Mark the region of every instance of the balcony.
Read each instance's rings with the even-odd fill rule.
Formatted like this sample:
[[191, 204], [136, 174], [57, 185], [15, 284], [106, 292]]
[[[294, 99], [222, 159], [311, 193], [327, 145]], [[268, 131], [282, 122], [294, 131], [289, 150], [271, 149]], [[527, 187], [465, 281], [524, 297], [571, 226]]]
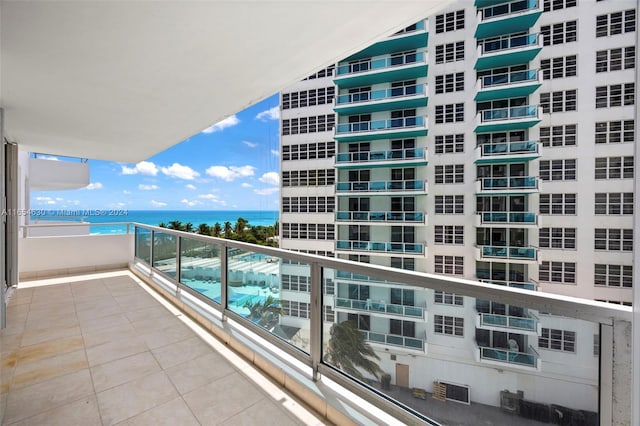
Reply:
[[476, 127], [473, 132], [480, 133], [499, 132], [529, 128], [539, 123], [542, 118], [542, 109], [537, 106], [532, 106], [522, 106], [506, 108], [492, 109], [480, 111], [477, 115], [476, 120]]
[[476, 318], [476, 327], [489, 330], [515, 332], [528, 335], [537, 336], [541, 334], [541, 327], [538, 318], [531, 314], [527, 317], [522, 317], [505, 315], [501, 315], [479, 312]]
[[336, 311], [351, 312], [367, 312], [375, 315], [378, 314], [385, 316], [396, 317], [402, 319], [417, 319], [422, 321], [426, 321], [426, 311], [425, 307], [419, 306], [412, 306], [387, 303], [383, 300], [357, 300], [346, 298], [334, 297], [334, 308]]
[[541, 3], [536, 0], [521, 0], [517, 1], [511, 1], [479, 9], [477, 19], [478, 23], [475, 34], [475, 39], [481, 39], [501, 35], [526, 31], [534, 25], [542, 14]]
[[534, 212], [480, 212], [476, 214], [476, 222], [475, 226], [480, 227], [485, 227], [493, 225], [503, 227], [516, 227], [537, 226], [537, 214]]
[[426, 244], [422, 243], [383, 242], [362, 241], [342, 240], [336, 240], [336, 251], [345, 252], [381, 253], [415, 255], [421, 256], [425, 255], [425, 248]]
[[376, 346], [388, 346], [405, 349], [412, 351], [417, 351], [422, 353], [426, 353], [426, 343], [425, 339], [389, 334], [360, 330], [366, 341]]
[[542, 85], [542, 74], [537, 70], [525, 70], [521, 71], [515, 71], [508, 73], [484, 76], [478, 79], [476, 85], [476, 93], [474, 100], [479, 102], [484, 101], [512, 98], [528, 96], [537, 90]]
[[484, 282], [490, 284], [505, 286], [513, 288], [526, 289], [524, 290], [536, 291], [538, 286], [533, 282], [523, 282], [513, 281], [493, 280], [479, 279], [480, 282]]
[[90, 182], [90, 175], [89, 164], [86, 160], [76, 159], [74, 161], [68, 160], [55, 160], [51, 159], [33, 157], [29, 159], [29, 184], [32, 191], [66, 190], [71, 189], [78, 189], [86, 187]]
[[426, 156], [426, 149], [422, 148], [405, 149], [382, 151], [354, 152], [342, 153], [338, 153], [335, 158], [336, 168], [345, 169], [367, 168], [388, 167], [395, 167], [407, 165], [427, 165], [428, 163]]
[[415, 180], [399, 181], [391, 180], [389, 181], [368, 181], [346, 182], [338, 182], [336, 185], [336, 191], [338, 196], [345, 195], [349, 195], [352, 193], [374, 193], [378, 195], [384, 195], [400, 193], [406, 194], [425, 195], [427, 192], [427, 185], [425, 181]]
[[476, 183], [476, 193], [487, 193], [487, 192], [499, 194], [525, 194], [539, 192], [539, 182], [537, 177], [529, 176], [525, 176], [523, 177], [505, 177], [483, 178], [479, 178]]
[[426, 84], [415, 85], [389, 88], [357, 93], [345, 94], [337, 96], [334, 101], [334, 111], [340, 114], [357, 114], [375, 112], [396, 109], [402, 109], [426, 107], [428, 103], [427, 86]]
[[336, 75], [334, 82], [340, 89], [371, 85], [394, 81], [409, 80], [427, 76], [428, 63], [426, 52], [418, 52], [397, 56], [389, 56], [377, 59], [372, 59], [360, 60], [354, 63], [339, 65], [336, 70]]
[[519, 352], [501, 348], [483, 347], [477, 347], [477, 356], [479, 362], [494, 365], [499, 365], [517, 368], [532, 369], [539, 371], [541, 370], [541, 361], [539, 355], [530, 345], [527, 352]]
[[542, 38], [537, 34], [526, 34], [522, 35], [507, 35], [488, 39], [478, 40], [478, 58], [475, 65], [475, 69], [479, 71], [519, 64], [528, 63], [536, 57], [542, 48]]
[[480, 164], [497, 163], [514, 162], [531, 161], [541, 156], [541, 147], [539, 142], [535, 141], [519, 141], [515, 142], [509, 142], [482, 144], [476, 147], [476, 158], [475, 163]]
[[428, 41], [428, 22], [423, 20], [418, 22], [414, 26], [408, 27], [411, 29], [400, 31], [388, 37], [378, 41], [366, 48], [347, 58], [345, 61], [352, 61], [369, 58], [382, 55], [391, 52], [399, 52], [419, 49], [427, 47]]
[[419, 223], [424, 224], [426, 216], [424, 212], [419, 211], [413, 212], [391, 211], [369, 212], [371, 211], [338, 211], [336, 214], [336, 222], [361, 222], [382, 223]]
[[348, 123], [344, 123], [336, 125], [334, 138], [339, 142], [352, 142], [396, 138], [405, 138], [426, 136], [428, 132], [426, 121], [424, 117], [406, 117], [387, 120], [378, 120], [366, 122]]
[[531, 261], [535, 262], [537, 259], [537, 250], [534, 246], [524, 247], [496, 246], [477, 246], [477, 251], [476, 260], [499, 259], [507, 261]]

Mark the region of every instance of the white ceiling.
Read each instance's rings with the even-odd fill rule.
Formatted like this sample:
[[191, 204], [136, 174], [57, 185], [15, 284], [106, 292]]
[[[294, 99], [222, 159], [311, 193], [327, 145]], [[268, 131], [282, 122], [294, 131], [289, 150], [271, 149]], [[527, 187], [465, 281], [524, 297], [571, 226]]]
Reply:
[[137, 162], [163, 150], [321, 68], [361, 49], [371, 43], [437, 11], [452, 0], [335, 0], [317, 1], [301, 0], [277, 1], [263, 0], [157, 1], [91, 1], [3, 1], [0, 6], [0, 102], [5, 111], [5, 134], [25, 150], [61, 155], [129, 162]]

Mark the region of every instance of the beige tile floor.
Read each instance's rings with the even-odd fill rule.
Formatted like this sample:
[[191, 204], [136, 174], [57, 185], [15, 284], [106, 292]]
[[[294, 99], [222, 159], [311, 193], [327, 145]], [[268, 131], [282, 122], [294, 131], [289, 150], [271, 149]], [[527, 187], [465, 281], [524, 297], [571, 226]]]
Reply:
[[324, 424], [321, 420], [245, 361], [156, 295], [126, 270], [108, 273], [23, 282], [10, 299], [7, 311], [8, 327], [0, 332], [0, 397], [0, 425], [65, 425], [269, 425]]

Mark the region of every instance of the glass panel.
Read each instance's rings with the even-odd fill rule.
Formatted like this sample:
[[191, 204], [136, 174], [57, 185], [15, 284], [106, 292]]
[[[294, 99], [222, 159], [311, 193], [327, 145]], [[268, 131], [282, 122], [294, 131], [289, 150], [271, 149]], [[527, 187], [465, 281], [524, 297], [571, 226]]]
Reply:
[[183, 284], [219, 304], [221, 303], [221, 250], [219, 246], [213, 243], [181, 237], [181, 258], [180, 281]]
[[176, 271], [176, 236], [165, 232], [155, 231], [154, 233], [153, 262], [152, 266], [161, 272], [173, 278], [177, 278]]
[[143, 228], [135, 227], [135, 256], [149, 265], [151, 264], [151, 231], [147, 229]]

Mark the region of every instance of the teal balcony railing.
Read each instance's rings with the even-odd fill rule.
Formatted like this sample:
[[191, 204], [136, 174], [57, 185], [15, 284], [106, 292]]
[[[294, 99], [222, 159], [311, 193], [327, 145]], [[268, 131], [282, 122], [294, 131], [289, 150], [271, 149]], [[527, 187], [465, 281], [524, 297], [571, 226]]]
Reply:
[[480, 212], [481, 223], [485, 223], [490, 224], [490, 223], [505, 224], [533, 224], [537, 223], [537, 215], [533, 212]]
[[486, 20], [505, 17], [511, 15], [517, 14], [538, 9], [538, 0], [522, 0], [520, 1], [515, 1], [502, 3], [497, 5], [484, 8], [480, 10], [482, 20]]
[[425, 149], [421, 148], [411, 148], [409, 149], [405, 149], [382, 151], [359, 152], [341, 153], [337, 154], [336, 159], [336, 163], [354, 163], [367, 162], [388, 161], [412, 159], [425, 159]]
[[490, 143], [480, 145], [481, 152], [481, 156], [501, 156], [506, 155], [529, 154], [534, 154], [539, 152], [539, 144], [535, 141], [518, 141], [516, 142]]
[[480, 347], [480, 356], [481, 360], [499, 361], [505, 363], [526, 366], [536, 368], [539, 356], [533, 348], [529, 347], [529, 352], [525, 353], [522, 352], [512, 351], [506, 349], [486, 347]]
[[480, 246], [481, 257], [486, 258], [498, 258], [513, 259], [532, 260], [536, 260], [537, 256], [537, 250], [533, 247], [521, 247], [499, 246]]
[[424, 117], [405, 117], [403, 118], [396, 118], [388, 120], [381, 120], [352, 123], [344, 123], [336, 125], [336, 134], [371, 132], [376, 132], [390, 130], [395, 130], [405, 128], [420, 127], [424, 127], [425, 123]]
[[420, 254], [424, 254], [424, 244], [418, 243], [388, 242], [356, 241], [348, 240], [336, 240], [336, 250], [349, 251], [366, 251], [371, 252], [394, 253]]
[[358, 73], [379, 70], [411, 64], [425, 62], [425, 53], [420, 52], [419, 52], [396, 56], [383, 58], [371, 60], [372, 59], [360, 61], [350, 64], [342, 65], [337, 68], [336, 73], [337, 76]]
[[538, 119], [538, 107], [533, 105], [528, 105], [526, 106], [522, 106], [506, 108], [492, 109], [484, 110], [480, 111], [480, 116], [481, 122], [488, 122], [502, 120], [531, 119]]
[[538, 70], [524, 70], [522, 71], [516, 71], [508, 73], [499, 74], [484, 76], [480, 78], [480, 88], [482, 89], [495, 88], [506, 85], [538, 81]]
[[420, 191], [425, 189], [425, 182], [418, 180], [408, 180], [406, 181], [374, 181], [342, 182], [338, 182], [336, 185], [336, 192], [373, 192], [396, 191]]
[[424, 212], [406, 212], [384, 211], [375, 212], [363, 211], [338, 211], [336, 214], [336, 221], [356, 221], [379, 222], [424, 222]]
[[490, 284], [506, 286], [508, 287], [524, 289], [534, 291], [536, 290], [536, 286], [534, 283], [530, 282], [507, 281], [501, 280], [493, 280], [479, 279], [479, 281], [484, 282]]
[[478, 41], [481, 55], [497, 53], [522, 48], [538, 46], [538, 34], [527, 34], [523, 35], [507, 35]]
[[377, 101], [402, 97], [421, 95], [426, 92], [425, 85], [411, 85], [370, 91], [340, 95], [336, 98], [336, 105], [354, 104], [357, 103]]
[[514, 189], [538, 189], [538, 178], [531, 176], [525, 176], [523, 177], [508, 177], [480, 178], [481, 186], [480, 190], [491, 190]]
[[422, 339], [411, 337], [389, 334], [380, 333], [371, 331], [366, 331], [360, 330], [365, 340], [369, 342], [401, 347], [409, 349], [413, 349], [425, 352], [424, 351], [425, 347], [425, 341]]
[[424, 318], [424, 308], [419, 306], [413, 306], [385, 303], [384, 301], [366, 300], [367, 301], [336, 297], [335, 300], [335, 308], [343, 308], [356, 311], [362, 311], [414, 318]]
[[480, 321], [480, 326], [485, 326], [506, 328], [520, 330], [530, 331], [534, 332], [537, 331], [537, 326], [538, 322], [537, 319], [533, 318], [494, 314], [484, 313], [479, 313]]

